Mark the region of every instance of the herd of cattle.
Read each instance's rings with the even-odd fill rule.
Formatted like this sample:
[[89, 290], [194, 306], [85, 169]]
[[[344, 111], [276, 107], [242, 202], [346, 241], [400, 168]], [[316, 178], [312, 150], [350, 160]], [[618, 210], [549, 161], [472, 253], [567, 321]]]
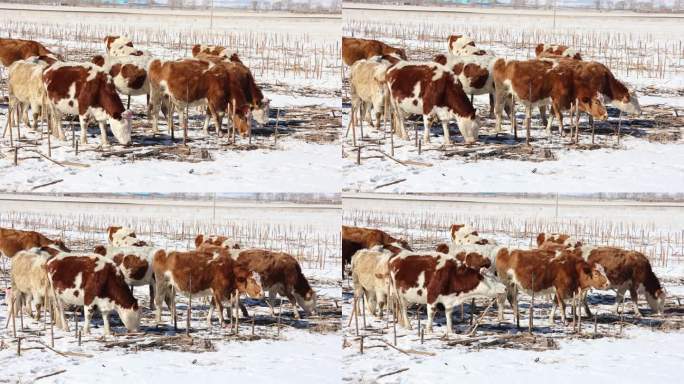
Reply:
[[[122, 36], [105, 36], [105, 55], [95, 55], [90, 62], [77, 62], [63, 61], [61, 56], [52, 52], [37, 41], [0, 38], [0, 61], [9, 71], [9, 114], [3, 137], [10, 133], [15, 112], [18, 135], [21, 115], [26, 126], [37, 131], [39, 119], [47, 118], [49, 130], [61, 141], [66, 137], [60, 123], [63, 115], [78, 116], [80, 125], [80, 142], [86, 144], [86, 132], [89, 120], [94, 119], [100, 127], [103, 146], [108, 144], [106, 126], [107, 121], [118, 142], [127, 146], [131, 141], [131, 127], [130, 96], [147, 95], [148, 105], [148, 118], [152, 123], [152, 133], [158, 133], [158, 118], [160, 109], [167, 118], [169, 133], [174, 137], [173, 117], [174, 109], [180, 112], [185, 142], [187, 138], [188, 107], [206, 107], [204, 133], [208, 134], [211, 117], [218, 135], [222, 134], [221, 128], [224, 116], [229, 116], [233, 129], [246, 136], [251, 134], [251, 118], [261, 125], [268, 122], [269, 100], [265, 98], [248, 67], [243, 64], [236, 52], [220, 46], [195, 45], [192, 50], [193, 57], [173, 60], [154, 58], [150, 53], [134, 48], [130, 39]], [[119, 94], [128, 96], [128, 105], [125, 109]], [[27, 115], [30, 107], [33, 120], [32, 126]]]
[[427, 329], [431, 330], [434, 313], [439, 303], [445, 307], [448, 334], [452, 328], [452, 311], [455, 306], [477, 297], [496, 298], [499, 321], [503, 321], [504, 302], [506, 297], [514, 310], [515, 318], [519, 319], [517, 296], [519, 291], [530, 294], [555, 296], [549, 320], [553, 325], [557, 305], [561, 310], [561, 315], [565, 323], [565, 303], [567, 299], [578, 299], [583, 304], [587, 314], [592, 315], [586, 299], [589, 289], [613, 289], [617, 291], [616, 306], [617, 311], [626, 291], [630, 292], [635, 314], [641, 316], [637, 300], [638, 291], [642, 290], [654, 314], [663, 314], [666, 295], [647, 258], [641, 253], [613, 247], [584, 245], [569, 235], [541, 233], [537, 236], [537, 249], [521, 250], [499, 245], [493, 240], [483, 238], [468, 225], [452, 225], [451, 230], [451, 244], [439, 243], [434, 251], [414, 252], [405, 240], [395, 238], [380, 230], [343, 226], [342, 232], [343, 248], [343, 273], [350, 264], [355, 298], [364, 297], [367, 309], [376, 316], [382, 316], [383, 309], [398, 304], [398, 321], [407, 328], [411, 326], [407, 313], [408, 306], [413, 304], [426, 305], [428, 317]]
[[[609, 103], [623, 112], [635, 114], [641, 113], [636, 94], [615, 78], [611, 71], [602, 63], [582, 60], [581, 54], [573, 49], [562, 45], [539, 44], [536, 48], [536, 58], [531, 60], [509, 60], [496, 56], [493, 52], [479, 49], [471, 38], [460, 35], [452, 35], [447, 39], [448, 52], [436, 55], [431, 62], [408, 61], [405, 49], [393, 47], [377, 40], [343, 37], [343, 60], [350, 68], [350, 82], [352, 111], [350, 125], [356, 125], [356, 111], [359, 111], [361, 128], [365, 119], [379, 130], [382, 117], [390, 116], [393, 131], [406, 140], [408, 136], [404, 124], [407, 115], [422, 115], [425, 129], [423, 141], [428, 143], [431, 118], [436, 116], [442, 123], [445, 145], [450, 143], [448, 124], [452, 119], [456, 119], [465, 143], [474, 143], [478, 139], [480, 124], [472, 102], [473, 95], [490, 94], [490, 117], [496, 116], [496, 133], [500, 133], [504, 109], [508, 114], [517, 140], [517, 126], [514, 112], [516, 101], [524, 105], [526, 113], [527, 138], [529, 142], [532, 108], [539, 108], [542, 122], [549, 135], [554, 117], [558, 120], [559, 132], [563, 135], [563, 112], [569, 110], [575, 117], [575, 132], [569, 131], [574, 141], [579, 139], [579, 112], [588, 112], [593, 127], [593, 119], [606, 120], [607, 113], [604, 103]], [[546, 109], [550, 106], [553, 113], [546, 119]]]
[[[83, 306], [85, 322], [84, 332], [88, 333], [93, 310], [96, 306], [103, 315], [105, 334], [110, 335], [109, 312], [116, 311], [129, 332], [137, 331], [140, 320], [140, 309], [132, 287], [148, 285], [150, 290], [150, 308], [155, 310], [156, 322], [161, 322], [162, 305], [166, 304], [175, 320], [175, 292], [194, 297], [208, 297], [211, 302], [206, 324], [211, 328], [213, 311], [216, 307], [220, 325], [224, 324], [223, 303], [229, 300], [238, 299], [241, 294], [257, 299], [262, 298], [264, 290], [269, 292], [267, 301], [273, 314], [273, 300], [277, 294], [288, 298], [293, 307], [295, 318], [300, 319], [297, 304], [308, 314], [316, 312], [316, 294], [303, 274], [297, 260], [289, 254], [261, 249], [241, 249], [237, 243], [224, 236], [197, 236], [195, 240], [196, 249], [187, 252], [171, 251], [151, 246], [139, 239], [131, 229], [123, 227], [109, 227], [108, 232], [108, 245], [99, 245], [91, 252], [72, 252], [61, 240], [52, 240], [37, 232], [0, 228], [0, 252], [11, 259], [11, 288], [7, 292], [8, 313], [18, 315], [22, 308], [32, 316], [34, 305], [36, 309], [36, 319], [40, 319], [41, 310], [55, 310], [54, 320], [58, 328], [69, 329], [64, 314], [64, 305]], [[246, 308], [240, 304], [243, 315], [248, 316]]]

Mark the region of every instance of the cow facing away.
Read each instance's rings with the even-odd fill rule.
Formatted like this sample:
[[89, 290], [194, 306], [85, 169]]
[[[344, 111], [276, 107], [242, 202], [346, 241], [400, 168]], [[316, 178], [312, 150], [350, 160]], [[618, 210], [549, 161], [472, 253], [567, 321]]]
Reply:
[[381, 119], [389, 102], [389, 93], [386, 84], [386, 76], [389, 65], [386, 63], [363, 59], [355, 62], [351, 67], [349, 79], [350, 83], [352, 111], [359, 111], [362, 125], [367, 114], [372, 117], [375, 116], [375, 128], [380, 130]]
[[18, 305], [23, 306], [32, 317], [32, 303], [35, 303], [36, 311], [36, 320], [40, 320], [41, 310], [45, 299], [51, 296], [48, 283], [46, 265], [48, 260], [59, 252], [53, 248], [45, 247], [38, 247], [28, 250], [24, 250], [20, 251], [13, 257], [10, 274], [11, 278], [11, 291], [13, 300], [10, 300], [10, 305], [7, 313], [11, 313]]
[[116, 311], [129, 332], [137, 332], [139, 324], [140, 316], [137, 301], [131, 292], [122, 273], [113, 261], [96, 254], [73, 254], [61, 253], [47, 262], [47, 270], [50, 283], [53, 288], [60, 307], [58, 324], [61, 328], [66, 329], [66, 322], [62, 308], [62, 304], [84, 306], [84, 316], [85, 320], [84, 333], [89, 335], [90, 329], [90, 322], [93, 310], [96, 306], [102, 314], [105, 335], [110, 335], [109, 313], [114, 310]]
[[364, 295], [365, 297], [365, 304], [370, 313], [378, 317], [382, 317], [383, 309], [387, 305], [389, 296], [389, 261], [392, 255], [392, 253], [373, 250], [363, 249], [355, 253], [352, 258], [352, 278], [354, 289], [354, 295], [357, 299]]
[[105, 123], [108, 121], [113, 134], [119, 143], [127, 146], [131, 141], [131, 112], [125, 110], [111, 77], [101, 68], [91, 63], [58, 62], [46, 69], [43, 74], [43, 80], [47, 94], [53, 126], [57, 127], [60, 139], [64, 137], [61, 127], [61, 114], [68, 114], [78, 116], [80, 125], [80, 140], [82, 144], [86, 144], [88, 118], [93, 117], [98, 123], [101, 133], [102, 145], [109, 145]]
[[407, 60], [405, 49], [396, 48], [377, 40], [356, 38], [346, 37], [342, 37], [342, 54], [343, 60], [346, 65], [350, 66], [359, 60], [365, 59], [369, 59], [375, 56], [383, 57], [384, 56], [392, 57], [403, 60]]
[[35, 231], [26, 231], [13, 229], [3, 228], [0, 227], [0, 254], [10, 258], [14, 257], [19, 251], [45, 247], [50, 248], [58, 252], [70, 252], [70, 251], [62, 240], [53, 240]]
[[423, 141], [428, 144], [430, 136], [430, 117], [436, 115], [442, 123], [444, 134], [444, 143], [448, 146], [451, 142], [448, 125], [451, 119], [458, 120], [458, 126], [466, 144], [471, 144], [477, 141], [479, 129], [479, 123], [476, 112], [461, 85], [451, 70], [440, 64], [433, 62], [422, 63], [418, 62], [401, 62], [388, 69], [387, 76], [393, 108], [397, 114], [401, 138], [407, 139], [408, 135], [404, 126], [405, 115], [413, 114], [422, 115], [424, 124], [424, 134]]

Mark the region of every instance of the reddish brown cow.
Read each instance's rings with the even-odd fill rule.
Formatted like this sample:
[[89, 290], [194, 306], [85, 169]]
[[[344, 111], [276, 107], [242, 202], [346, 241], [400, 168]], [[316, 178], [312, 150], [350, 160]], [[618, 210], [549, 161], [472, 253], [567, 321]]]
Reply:
[[157, 322], [161, 322], [161, 309], [162, 301], [169, 297], [171, 302], [167, 301], [172, 317], [175, 318], [175, 308], [174, 297], [168, 293], [172, 286], [176, 291], [195, 296], [208, 296], [212, 298], [212, 303], [207, 318], [207, 322], [210, 327], [214, 306], [218, 308], [219, 322], [223, 326], [223, 301], [233, 297], [236, 290], [240, 293], [246, 293], [249, 297], [260, 298], [262, 294], [261, 288], [247, 268], [232, 260], [228, 250], [218, 249], [211, 253], [200, 250], [185, 252], [167, 252], [163, 250], [159, 250], [154, 254], [153, 267], [156, 283], [155, 295], [156, 315]]
[[[97, 254], [63, 254], [58, 255], [47, 262], [47, 270], [51, 285], [60, 304], [84, 306], [84, 314], [85, 320], [84, 333], [89, 334], [92, 311], [96, 307], [101, 311], [104, 322], [105, 335], [110, 335], [109, 313], [115, 309], [129, 332], [134, 332], [138, 330], [140, 314], [137, 301], [132, 294], [125, 281], [123, 274], [112, 261]], [[63, 310], [60, 310], [60, 319], [59, 324], [62, 328], [66, 327]]]
[[[564, 322], [566, 321], [565, 314], [565, 300], [575, 294], [581, 297], [589, 288], [604, 289], [608, 287], [608, 280], [603, 268], [589, 265], [584, 259], [569, 251], [557, 251], [537, 250], [516, 250], [499, 254], [496, 260], [497, 275], [507, 286], [508, 299], [514, 309], [516, 317], [518, 317], [517, 293], [519, 289], [529, 294], [533, 293], [538, 294], [555, 293], [555, 298], [549, 321], [553, 324], [557, 304], [561, 309], [561, 314]], [[503, 309], [501, 304], [499, 308], [500, 316]]]
[[[572, 103], [577, 100], [580, 110], [584, 111], [599, 119], [607, 119], [607, 111], [599, 99], [597, 90], [583, 82], [577, 74], [574, 67], [564, 60], [555, 62], [549, 60], [507, 61], [499, 58], [494, 65], [494, 76], [496, 100], [495, 104], [496, 124], [497, 132], [501, 130], [502, 114], [504, 103], [509, 96], [513, 96], [513, 102], [520, 101], [526, 108], [526, 120], [527, 140], [529, 142], [532, 108], [551, 104], [559, 123], [562, 132], [562, 111], [570, 109]], [[515, 116], [511, 116], [514, 135], [517, 139], [517, 126]], [[552, 119], [548, 120], [547, 131], [549, 131]]]
[[429, 142], [430, 130], [430, 117], [436, 115], [442, 123], [445, 144], [451, 144], [448, 124], [451, 119], [456, 119], [465, 143], [470, 144], [477, 141], [479, 128], [479, 122], [472, 104], [453, 72], [443, 65], [433, 62], [426, 63], [406, 62], [400, 62], [390, 68], [387, 73], [387, 79], [390, 91], [390, 98], [394, 109], [398, 117], [401, 138], [408, 138], [404, 124], [406, 114], [417, 114], [423, 116], [424, 128], [424, 142]]
[[351, 66], [355, 62], [362, 59], [369, 59], [376, 56], [391, 58], [394, 59], [408, 60], [404, 49], [396, 48], [382, 42], [376, 40], [356, 38], [346, 37], [342, 37], [342, 54], [343, 60], [346, 65]]
[[92, 116], [99, 124], [102, 140], [102, 145], [109, 145], [105, 125], [107, 120], [115, 137], [121, 144], [126, 145], [130, 144], [131, 138], [131, 112], [125, 110], [111, 77], [101, 68], [91, 63], [80, 63], [58, 62], [46, 69], [43, 74], [43, 81], [45, 85], [54, 127], [58, 129], [59, 137], [63, 139], [64, 135], [61, 129], [61, 114], [77, 115], [79, 119], [81, 132], [80, 137], [82, 145], [87, 143], [86, 136], [88, 118]]
[[412, 250], [406, 240], [395, 238], [383, 231], [374, 229], [346, 226], [342, 225], [342, 267], [343, 273], [346, 265], [350, 264], [353, 254], [362, 249], [367, 249], [380, 246], [394, 254], [397, 254], [403, 250]]
[[5, 67], [9, 67], [13, 63], [19, 60], [23, 60], [33, 56], [46, 56], [60, 60], [62, 60], [60, 56], [55, 54], [38, 42], [30, 40], [12, 39], [0, 38], [0, 61]]
[[167, 115], [170, 132], [173, 138], [173, 107], [177, 108], [181, 112], [184, 135], [184, 141], [187, 141], [187, 118], [186, 108], [196, 106], [207, 105], [219, 133], [223, 116], [230, 108], [232, 112], [232, 123], [242, 135], [247, 135], [250, 131], [249, 119], [251, 114], [251, 106], [236, 79], [230, 76], [223, 66], [196, 59], [184, 59], [172, 61], [164, 61], [157, 59], [151, 61], [148, 70], [150, 81], [150, 97], [153, 131], [158, 132], [158, 116], [163, 96], [171, 101]]
[[52, 240], [37, 232], [33, 231], [26, 231], [13, 229], [3, 228], [0, 227], [0, 254], [5, 256], [11, 259], [19, 251], [45, 247], [61, 252], [70, 252], [69, 248], [67, 248], [62, 240]]
[[553, 45], [541, 43], [536, 46], [535, 51], [535, 55], [539, 58], [551, 56], [560, 56], [570, 58], [576, 60], [582, 60], [581, 54], [575, 50], [567, 46], [563, 45]]
[[433, 252], [416, 254], [406, 251], [390, 259], [389, 266], [392, 290], [399, 300], [400, 308], [400, 321], [403, 326], [410, 329], [411, 325], [407, 315], [407, 308], [410, 303], [426, 304], [428, 313], [428, 331], [432, 331], [432, 323], [437, 304], [444, 304], [447, 323], [447, 333], [452, 331], [452, 311], [455, 306], [476, 297], [494, 297], [505, 293], [505, 287], [491, 274], [484, 269], [480, 270], [468, 267], [452, 256]]
[[198, 58], [204, 55], [214, 56], [226, 59], [230, 61], [235, 62], [242, 64], [242, 62], [239, 58], [237, 52], [221, 46], [211, 45], [207, 45], [195, 44], [192, 49], [192, 56]]

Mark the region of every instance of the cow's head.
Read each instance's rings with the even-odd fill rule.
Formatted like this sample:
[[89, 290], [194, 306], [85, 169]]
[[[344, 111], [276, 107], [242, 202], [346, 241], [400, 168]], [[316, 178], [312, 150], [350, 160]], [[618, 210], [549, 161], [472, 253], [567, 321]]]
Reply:
[[255, 105], [251, 112], [254, 119], [258, 124], [265, 125], [268, 123], [270, 106], [270, 101], [268, 98], [264, 98], [256, 105]]
[[635, 91], [631, 90], [628, 90], [628, 93], [621, 98], [617, 99], [610, 100], [610, 104], [614, 106], [623, 112], [631, 114], [640, 115], [642, 111]]
[[246, 137], [250, 133], [251, 129], [250, 118], [251, 120], [251, 110], [250, 105], [246, 104], [236, 108], [236, 110], [232, 117], [232, 122], [234, 126], [240, 134], [241, 136]]
[[294, 295], [297, 302], [307, 315], [310, 314], [317, 314], [317, 295], [313, 289], [309, 288], [304, 295], [300, 295], [295, 290]]
[[478, 140], [480, 125], [478, 116], [472, 117], [463, 117], [456, 114], [455, 116], [458, 123], [459, 129], [464, 139], [465, 144], [472, 144]]
[[484, 267], [479, 269], [479, 273], [482, 277], [478, 286], [475, 290], [481, 295], [487, 297], [495, 297], [503, 295], [506, 293], [506, 288], [504, 284], [487, 268]]
[[252, 272], [247, 269], [243, 266], [235, 263], [233, 267], [233, 271], [235, 276], [237, 288], [239, 292], [246, 293], [250, 298], [257, 299], [261, 299], [263, 296], [263, 291], [261, 286], [259, 283], [259, 278], [258, 274]]
[[129, 145], [131, 142], [131, 136], [132, 130], [131, 126], [132, 112], [129, 110], [127, 110], [122, 113], [121, 119], [110, 118], [109, 121], [112, 132], [119, 143], [123, 145]]
[[665, 290], [661, 288], [658, 288], [653, 295], [646, 290], [646, 298], [649, 305], [654, 313], [658, 315], [662, 315], [664, 311], [665, 302], [667, 294]]
[[579, 109], [588, 113], [596, 119], [601, 120], [606, 120], [608, 116], [607, 111], [605, 107], [597, 95], [592, 97], [588, 96], [582, 96], [578, 98]]
[[136, 299], [134, 304], [131, 308], [127, 308], [119, 307], [118, 311], [117, 311], [124, 325], [129, 332], [137, 332], [139, 328], [140, 322], [140, 316], [139, 307]]
[[583, 288], [593, 288], [603, 290], [609, 288], [610, 283], [607, 277], [603, 266], [599, 264], [595, 264], [591, 266], [583, 260], [582, 260], [577, 263], [577, 265], [580, 287]]

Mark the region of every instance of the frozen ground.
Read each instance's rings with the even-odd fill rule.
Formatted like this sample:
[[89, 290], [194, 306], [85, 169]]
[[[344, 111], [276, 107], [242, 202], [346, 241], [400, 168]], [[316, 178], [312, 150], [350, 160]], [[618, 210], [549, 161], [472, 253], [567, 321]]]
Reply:
[[[44, 191], [233, 191], [322, 192], [339, 190], [342, 184], [339, 159], [340, 94], [339, 87], [339, 33], [332, 33], [336, 26], [339, 32], [339, 20], [329, 17], [292, 18], [286, 15], [270, 14], [261, 18], [252, 13], [240, 16], [239, 12], [216, 15], [215, 29], [209, 29], [205, 17], [195, 14], [160, 13], [153, 15], [118, 14], [107, 15], [105, 24], [92, 21], [103, 16], [91, 9], [81, 15], [83, 23], [76, 26], [64, 23], [52, 13], [9, 9], [2, 12], [2, 35], [37, 40], [72, 60], [85, 61], [105, 50], [101, 39], [107, 34], [121, 34], [131, 37], [137, 46], [161, 58], [178, 58], [190, 55], [189, 49], [196, 43], [219, 44], [236, 49], [244, 63], [249, 66], [267, 98], [271, 100], [270, 120], [264, 127], [254, 126], [252, 139], [239, 138], [235, 144], [226, 136], [218, 139], [212, 127], [208, 138], [201, 131], [203, 112], [191, 110], [188, 148], [182, 145], [180, 123], [176, 120], [176, 140], [172, 141], [165, 123], [160, 123], [160, 133], [152, 134], [145, 110], [145, 97], [134, 97], [130, 108], [134, 111], [132, 147], [123, 148], [110, 136], [111, 147], [101, 148], [98, 128], [91, 126], [88, 133], [88, 145], [80, 145], [77, 155], [69, 135], [65, 141], [52, 140], [51, 161], [42, 156], [49, 153], [45, 137], [22, 127], [18, 166], [14, 166], [14, 153], [8, 137], [0, 140], [0, 176], [4, 182], [0, 189], [8, 191], [27, 191], [37, 189]], [[6, 100], [0, 96], [0, 127], [5, 128], [7, 117]], [[1, 95], [6, 95], [6, 71], [0, 70]]]
[[[570, 145], [568, 137], [558, 138], [556, 121], [550, 138], [543, 130], [537, 113], [532, 116], [532, 148], [524, 146], [523, 111], [518, 109], [518, 142], [514, 141], [508, 120], [504, 119], [503, 132], [495, 136], [494, 121], [488, 117], [489, 101], [486, 95], [474, 97], [482, 126], [478, 144], [465, 147], [455, 122], [450, 125], [453, 146], [444, 148], [441, 125], [432, 125], [430, 143], [422, 143], [420, 154], [414, 140], [415, 126], [422, 137], [422, 119], [407, 122], [410, 140], [394, 139], [394, 155], [388, 137], [365, 126], [360, 163], [350, 135], [343, 139], [343, 164], [344, 190], [355, 191], [410, 192], [450, 191], [563, 192], [634, 191], [663, 192], [684, 190], [684, 168], [678, 165], [684, 158], [681, 138], [684, 131], [683, 104], [684, 58], [679, 51], [678, 18], [632, 17], [615, 14], [603, 15], [599, 24], [591, 14], [559, 13], [554, 30], [551, 15], [546, 13], [513, 15], [506, 12], [484, 10], [480, 13], [444, 13], [403, 10], [412, 17], [394, 18], [397, 13], [385, 10], [363, 9], [344, 9], [343, 35], [380, 39], [394, 45], [405, 47], [410, 60], [430, 60], [435, 54], [446, 51], [446, 37], [450, 34], [463, 34], [473, 37], [479, 46], [509, 59], [525, 59], [534, 55], [534, 45], [539, 42], [562, 43], [577, 47], [586, 59], [605, 62], [620, 79], [636, 89], [644, 112], [639, 117], [623, 115], [620, 124], [619, 111], [610, 107], [608, 122], [596, 122], [596, 140], [592, 143], [589, 123], [582, 118], [580, 145]], [[344, 83], [343, 127], [347, 127], [349, 120], [348, 82]], [[619, 124], [622, 136], [618, 146], [615, 133]], [[614, 44], [596, 44], [613, 40]]]
[[[185, 336], [187, 297], [178, 296], [178, 331], [174, 332], [168, 311], [162, 311], [163, 325], [156, 327], [145, 287], [136, 288], [135, 293], [143, 309], [142, 334], [118, 335], [103, 340], [101, 318], [95, 317], [92, 335], [83, 337], [80, 347], [73, 334], [55, 330], [55, 350], [67, 355], [59, 355], [40, 343], [50, 344], [49, 327], [45, 332], [41, 324], [24, 317], [26, 330], [17, 332], [22, 338], [22, 356], [16, 356], [16, 344], [11, 328], [5, 328], [7, 309], [3, 297], [0, 306], [0, 382], [13, 383], [33, 382], [37, 377], [64, 370], [65, 372], [40, 381], [60, 383], [89, 382], [96, 376], [102, 383], [114, 383], [133, 378], [141, 382], [181, 383], [198, 378], [213, 383], [247, 379], [256, 383], [270, 383], [275, 376], [284, 382], [307, 382], [338, 383], [341, 375], [339, 324], [341, 309], [337, 306], [341, 293], [339, 277], [339, 210], [332, 207], [289, 204], [259, 204], [235, 202], [218, 202], [214, 220], [208, 213], [213, 211], [210, 201], [194, 201], [170, 207], [169, 200], [145, 200], [134, 203], [130, 200], [93, 203], [91, 197], [63, 204], [46, 200], [24, 202], [1, 200], [0, 226], [37, 229], [51, 236], [62, 236], [74, 249], [92, 249], [92, 245], [105, 242], [104, 227], [117, 218], [136, 228], [140, 237], [170, 249], [186, 249], [196, 230], [214, 231], [233, 235], [247, 246], [281, 247], [299, 257], [305, 274], [318, 294], [320, 314], [296, 321], [289, 303], [284, 300], [280, 325], [263, 301], [247, 300], [248, 311], [256, 316], [253, 335], [251, 319], [241, 318], [239, 334], [235, 335], [229, 328], [220, 328], [216, 321], [210, 330], [206, 325], [207, 304], [194, 297], [190, 338]], [[113, 315], [114, 331], [125, 332], [117, 317]], [[276, 218], [287, 214], [292, 220], [276, 220], [269, 226], [268, 215]], [[269, 242], [259, 237], [268, 234]], [[146, 231], [148, 225], [156, 230]]]
[[[444, 339], [445, 323], [443, 312], [437, 313], [434, 334], [425, 333], [423, 344], [418, 335], [415, 309], [410, 312], [414, 330], [407, 331], [397, 325], [397, 346], [402, 352], [388, 346], [394, 342], [393, 328], [386, 321], [366, 316], [367, 329], [359, 319], [359, 333], [364, 336], [364, 354], [360, 354], [360, 347], [354, 320], [349, 327], [353, 296], [346, 280], [343, 284], [344, 301], [342, 322], [345, 341], [343, 352], [343, 381], [355, 383], [412, 383], [438, 381], [448, 377], [454, 381], [527, 383], [552, 380], [563, 383], [576, 382], [578, 373], [589, 383], [609, 382], [678, 381], [680, 364], [684, 354], [679, 346], [684, 340], [681, 328], [684, 310], [679, 301], [684, 293], [684, 258], [681, 250], [684, 225], [681, 204], [659, 205], [625, 201], [602, 202], [560, 199], [558, 210], [548, 201], [506, 197], [450, 198], [410, 196], [384, 200], [363, 195], [346, 194], [343, 198], [345, 224], [381, 228], [405, 238], [417, 249], [427, 249], [448, 239], [448, 223], [470, 223], [484, 236], [510, 246], [528, 248], [537, 231], [561, 229], [578, 236], [590, 243], [608, 243], [645, 251], [648, 256], [661, 240], [671, 251], [664, 263], [656, 257], [651, 260], [669, 295], [664, 317], [653, 317], [643, 298], [639, 305], [646, 315], [640, 319], [634, 317], [628, 302], [623, 325], [614, 313], [614, 293], [610, 291], [593, 291], [590, 296], [591, 309], [596, 315], [596, 326], [591, 318], [584, 316], [581, 334], [574, 332], [572, 325], [563, 326], [558, 317], [553, 327], [548, 324], [549, 306], [545, 298], [536, 298], [533, 336], [527, 336], [529, 297], [521, 294], [521, 330], [516, 329], [510, 308], [506, 307], [504, 323], [498, 324], [493, 308], [488, 312], [469, 343], [463, 343], [470, 328], [470, 306], [465, 304], [463, 321], [458, 307], [454, 312], [456, 329], [448, 341]], [[477, 302], [476, 317], [487, 306], [488, 302], [481, 300]], [[424, 328], [426, 317], [424, 309], [420, 317]], [[631, 236], [642, 231], [647, 235]]]

